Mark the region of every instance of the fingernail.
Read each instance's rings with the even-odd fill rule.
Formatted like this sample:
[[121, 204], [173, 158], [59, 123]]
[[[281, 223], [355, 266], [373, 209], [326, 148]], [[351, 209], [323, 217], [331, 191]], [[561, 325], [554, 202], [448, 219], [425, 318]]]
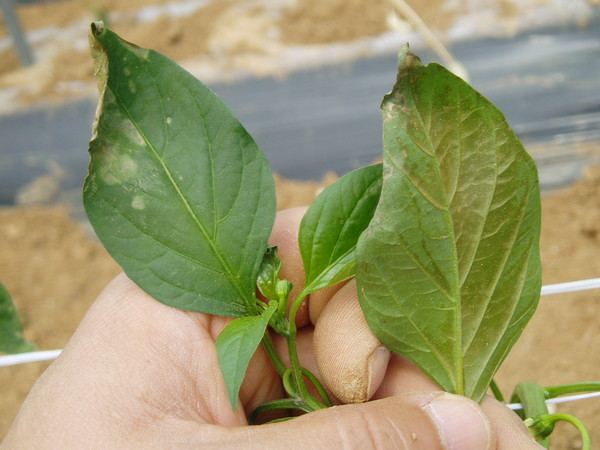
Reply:
[[492, 442], [491, 427], [488, 420], [476, 403], [466, 398], [449, 394], [443, 394], [436, 398], [424, 408], [439, 430], [442, 441], [448, 450], [478, 450], [491, 449]]
[[368, 397], [367, 400], [371, 399], [371, 398], [379, 387], [386, 372], [391, 355], [390, 351], [385, 346], [378, 346], [371, 354], [368, 359], [367, 373], [368, 379], [367, 393]]

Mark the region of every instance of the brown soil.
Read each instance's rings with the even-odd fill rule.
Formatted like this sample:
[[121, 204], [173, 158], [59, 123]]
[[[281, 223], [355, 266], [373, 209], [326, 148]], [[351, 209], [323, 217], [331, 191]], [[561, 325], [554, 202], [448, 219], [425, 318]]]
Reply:
[[[67, 341], [89, 306], [106, 283], [119, 272], [119, 268], [98, 242], [89, 237], [81, 226], [72, 220], [64, 207], [30, 207], [0, 209], [0, 277], [12, 294], [24, 320], [27, 337], [44, 349], [61, 348]], [[497, 382], [509, 393], [519, 380], [534, 380], [545, 385], [559, 384], [598, 379], [600, 360], [600, 322], [598, 318], [599, 290], [542, 297], [539, 310], [498, 375]], [[544, 284], [600, 277], [600, 167], [590, 170], [582, 181], [563, 191], [543, 198], [542, 256]], [[0, 437], [4, 434], [31, 386], [48, 364], [36, 363], [0, 369], [0, 385], [4, 387], [0, 404]], [[323, 182], [307, 182], [291, 181], [276, 177], [280, 209], [310, 203], [323, 187], [336, 179], [329, 174]], [[600, 401], [588, 400], [559, 407], [561, 411], [573, 412], [590, 426], [596, 442], [600, 442]], [[578, 440], [574, 431], [569, 427], [561, 426], [553, 448], [576, 449]]]
[[[161, 17], [151, 21], [141, 21], [135, 14], [142, 7], [165, 5], [166, 0], [55, 0], [33, 4], [17, 4], [16, 11], [24, 29], [30, 32], [53, 26], [58, 30], [75, 28], [74, 36], [68, 38], [54, 32], [44, 39], [44, 51], [33, 66], [21, 69], [15, 50], [10, 46], [0, 52], [0, 89], [17, 90], [16, 99], [25, 105], [35, 102], [56, 102], [94, 93], [92, 61], [84, 44], [74, 42], [87, 34], [87, 24], [94, 20], [104, 19], [112, 29], [126, 39], [147, 48], [152, 48], [181, 63], [196, 63], [203, 67], [218, 68], [226, 72], [218, 79], [230, 79], [235, 69], [258, 76], [286, 74], [280, 63], [282, 51], [289, 46], [316, 46], [324, 44], [351, 42], [389, 32], [395, 23], [405, 29], [411, 28], [386, 0], [369, 1], [365, 0], [223, 0], [215, 1], [183, 17]], [[483, 8], [493, 9], [500, 32], [514, 33], [514, 19], [534, 5], [544, 5], [548, 0], [530, 0], [520, 3], [510, 0], [501, 0], [490, 6], [485, 2], [475, 3], [464, 0], [410, 0], [410, 4], [430, 27], [443, 39], [449, 29], [463, 12], [475, 13]], [[0, 20], [0, 38], [8, 33], [4, 22]]]
[[[362, 0], [333, 0], [324, 2], [320, 0], [305, 0], [285, 10], [280, 24], [284, 41], [293, 44], [319, 44], [337, 42], [351, 41], [367, 36], [375, 36], [387, 31], [386, 16], [393, 10], [387, 1], [374, 1], [369, 3]], [[326, 22], [327, 26], [323, 26]]]
[[[54, 26], [58, 28], [62, 28], [70, 24], [75, 19], [90, 16], [98, 18], [106, 11], [115, 12], [121, 12], [139, 8], [144, 6], [165, 3], [161, 0], [62, 0], [58, 1], [50, 1], [35, 3], [19, 3], [16, 8], [22, 27], [28, 30], [36, 29], [46, 26]], [[4, 22], [0, 22], [0, 36], [5, 36], [8, 32]]]

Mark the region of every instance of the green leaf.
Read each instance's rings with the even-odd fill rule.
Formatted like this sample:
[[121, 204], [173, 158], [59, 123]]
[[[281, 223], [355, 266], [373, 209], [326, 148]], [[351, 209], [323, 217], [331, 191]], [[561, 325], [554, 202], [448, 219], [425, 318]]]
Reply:
[[2, 283], [0, 283], [0, 352], [12, 354], [34, 351], [36, 346], [24, 338], [23, 333], [23, 328], [16, 309], [13, 303], [10, 295]]
[[466, 83], [437, 64], [424, 65], [406, 47], [400, 54], [398, 80], [391, 93], [385, 97], [382, 106], [384, 125], [384, 177], [381, 199], [369, 228], [362, 234], [357, 247], [357, 279], [360, 301], [368, 322], [375, 334], [391, 350], [409, 357], [446, 390], [480, 400], [486, 391], [494, 375], [536, 308], [541, 288], [539, 244], [540, 226], [540, 197], [535, 164], [514, 135], [500, 111]]
[[337, 182], [329, 186], [320, 194], [307, 211], [302, 220], [299, 233], [299, 246], [306, 274], [305, 292], [310, 293], [353, 277], [355, 273], [355, 251], [358, 238], [367, 227], [372, 218], [380, 196], [382, 180], [382, 164], [377, 164], [353, 171], [340, 178]]
[[123, 40], [100, 24], [92, 26], [91, 40], [101, 98], [89, 150], [92, 158], [84, 188], [84, 203], [87, 214], [100, 240], [132, 280], [160, 302], [183, 309], [227, 316], [255, 315], [255, 291], [257, 275], [273, 224], [276, 209], [274, 184], [269, 164], [251, 137], [221, 100], [203, 84], [166, 57], [154, 51], [139, 48]]
[[277, 308], [277, 302], [271, 302], [266, 310], [259, 316], [244, 317], [233, 320], [221, 333], [216, 342], [219, 364], [224, 377], [232, 409], [236, 410], [238, 395], [249, 363], [264, 335], [269, 322]]
[[279, 279], [279, 275], [282, 263], [277, 254], [277, 246], [268, 246], [264, 254], [257, 280], [257, 285], [261, 293], [269, 300], [277, 300], [278, 296], [276, 290], [277, 283]]

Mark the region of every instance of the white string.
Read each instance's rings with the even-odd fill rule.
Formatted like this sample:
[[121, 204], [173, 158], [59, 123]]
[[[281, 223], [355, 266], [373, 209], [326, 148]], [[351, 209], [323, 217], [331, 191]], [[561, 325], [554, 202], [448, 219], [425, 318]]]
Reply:
[[[541, 295], [547, 295], [600, 288], [600, 278], [582, 280], [542, 286]], [[42, 351], [25, 353], [12, 355], [0, 356], [0, 367], [41, 361], [55, 359], [60, 354], [61, 350], [55, 350], [51, 351]]]
[[63, 350], [49, 350], [47, 351], [37, 351], [25, 353], [0, 356], [0, 367], [7, 366], [22, 364], [26, 363], [50, 360], [56, 359]]
[[[57, 358], [63, 350], [50, 350], [48, 351], [40, 351], [9, 355], [0, 356], [0, 367], [50, 360]], [[600, 278], [575, 281], [543, 286], [541, 290], [541, 295], [547, 295], [594, 289], [600, 288]], [[600, 392], [594, 392], [590, 393], [559, 397], [547, 400], [547, 404], [567, 402], [596, 397], [600, 397]], [[508, 407], [514, 410], [518, 409], [522, 409], [522, 405], [517, 403], [507, 404]]]
[[600, 288], [600, 278], [596, 278], [592, 279], [582, 280], [543, 286], [541, 290], [541, 295], [548, 295], [555, 294], [599, 288]]
[[[546, 404], [556, 404], [569, 402], [574, 401], [587, 399], [596, 397], [600, 397], [600, 392], [592, 392], [581, 394], [577, 394], [558, 397], [546, 400]], [[509, 408], [513, 410], [519, 410], [523, 409], [523, 405], [519, 403], [512, 403], [505, 405]]]

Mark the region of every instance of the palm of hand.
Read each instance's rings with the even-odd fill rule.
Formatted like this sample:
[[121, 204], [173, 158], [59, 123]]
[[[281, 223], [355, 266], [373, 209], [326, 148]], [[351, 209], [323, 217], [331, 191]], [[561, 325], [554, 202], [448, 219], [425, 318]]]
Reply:
[[[467, 423], [474, 434], [449, 439], [461, 448], [535, 448], [516, 416], [499, 403], [484, 402], [483, 408], [492, 420], [494, 433], [490, 433], [490, 425], [474, 403], [464, 400], [449, 399], [436, 392], [418, 392], [354, 407], [331, 408], [288, 422], [258, 427], [247, 427], [246, 415], [263, 402], [284, 397], [280, 379], [262, 347], [254, 355], [244, 379], [236, 411], [231, 410], [216, 352], [216, 339], [230, 319], [174, 309], [152, 299], [122, 274], [108, 286], [93, 305], [61, 356], [44, 374], [32, 390], [11, 430], [2, 444], [8, 448], [36, 447], [69, 448], [164, 448], [202, 446], [264, 446], [293, 448], [335, 442], [342, 446], [414, 446], [407, 440], [419, 435], [418, 448], [441, 448], [443, 439], [430, 408], [438, 399], [451, 405], [449, 431], [462, 433]], [[364, 331], [364, 320], [349, 321], [348, 310], [354, 319], [361, 317], [354, 288], [350, 285], [313, 296], [299, 318], [298, 350], [302, 365], [318, 375], [313, 350], [335, 365], [334, 374], [348, 361], [346, 352], [338, 347]], [[404, 358], [385, 356], [374, 363], [369, 359], [356, 366], [373, 351], [373, 347], [351, 344], [347, 351], [355, 353], [354, 367], [362, 367], [358, 376], [374, 382], [367, 390], [378, 399], [416, 390], [433, 390], [436, 386]], [[303, 276], [295, 238], [302, 210], [278, 216], [271, 244], [279, 245], [285, 270], [281, 275], [301, 287]], [[284, 342], [274, 341], [281, 354], [285, 353]], [[325, 385], [340, 383], [324, 374]], [[496, 445], [494, 435], [502, 436]], [[316, 333], [310, 322], [318, 324]], [[319, 328], [333, 331], [319, 333]]]

